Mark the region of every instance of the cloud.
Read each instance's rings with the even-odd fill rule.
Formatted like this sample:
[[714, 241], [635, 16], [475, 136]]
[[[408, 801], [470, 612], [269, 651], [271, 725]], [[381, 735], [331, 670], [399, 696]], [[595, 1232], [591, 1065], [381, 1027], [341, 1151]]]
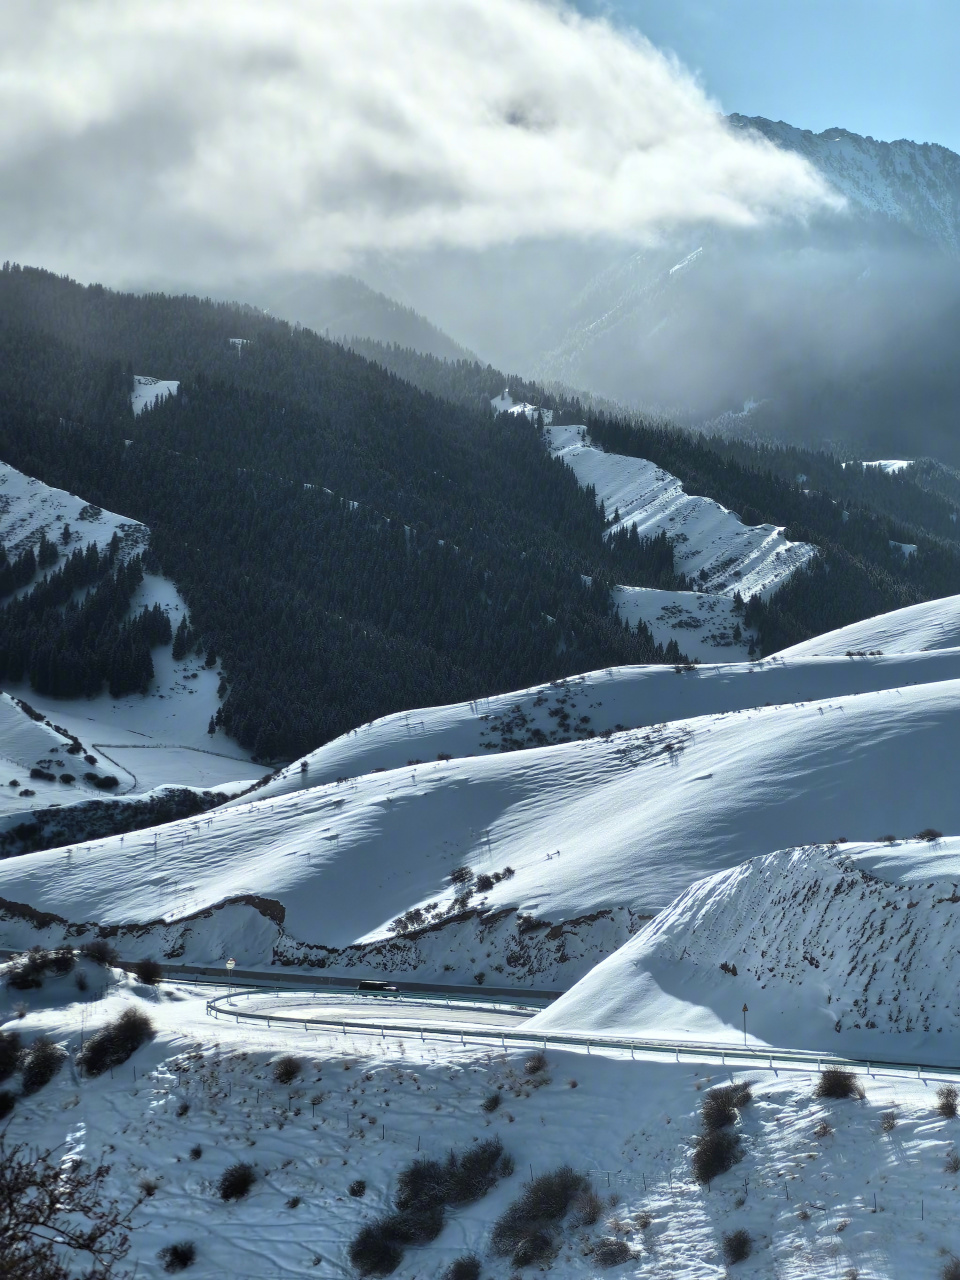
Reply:
[[758, 138], [731, 132], [693, 77], [643, 39], [542, 0], [108, 0], [5, 0], [5, 39], [0, 49], [0, 228], [6, 255], [71, 271], [85, 278], [174, 273], [207, 279], [249, 270], [345, 268], [366, 253], [445, 248], [481, 249], [522, 240], [568, 237], [643, 243], [669, 227], [700, 222], [747, 227], [785, 216], [804, 216], [840, 201], [804, 161]]

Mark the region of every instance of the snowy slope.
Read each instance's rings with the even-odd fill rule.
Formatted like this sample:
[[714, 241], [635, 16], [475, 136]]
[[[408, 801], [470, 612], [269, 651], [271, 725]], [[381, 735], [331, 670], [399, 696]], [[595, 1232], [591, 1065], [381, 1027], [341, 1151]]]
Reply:
[[955, 254], [960, 252], [960, 157], [945, 147], [902, 139], [887, 143], [834, 127], [818, 134], [777, 121], [734, 114], [727, 118], [735, 128], [759, 132], [778, 146], [801, 154], [841, 192], [860, 212], [883, 216], [909, 228], [918, 235]]
[[[59, 700], [35, 693], [27, 684], [7, 684], [6, 691], [32, 704], [44, 717], [75, 735], [106, 764], [106, 771], [121, 778], [121, 792], [138, 794], [168, 783], [208, 787], [240, 779], [252, 781], [263, 772], [249, 763], [249, 755], [219, 729], [212, 737], [206, 730], [218, 707], [219, 668], [207, 669], [195, 653], [174, 664], [170, 645], [152, 650], [156, 681], [148, 694], [114, 700], [105, 692], [93, 699]], [[11, 559], [38, 543], [43, 533], [67, 555], [94, 543], [103, 551], [116, 533], [120, 537], [122, 557], [138, 554], [148, 546], [150, 531], [144, 524], [85, 502], [81, 497], [53, 488], [0, 462], [0, 540]], [[160, 575], [147, 573], [131, 604], [135, 613], [158, 602], [168, 614], [174, 630], [187, 609], [174, 584]], [[61, 786], [41, 781], [32, 785], [37, 798], [20, 797], [18, 788], [0, 791], [0, 813], [77, 798]], [[0, 742], [0, 768], [29, 769], [39, 758], [28, 760], [22, 752], [11, 753]], [[62, 541], [66, 525], [70, 531], [69, 542]]]
[[[634, 628], [640, 620], [648, 627], [657, 641], [665, 644], [674, 638], [682, 653], [691, 660], [706, 662], [716, 661], [721, 654], [731, 661], [745, 660], [755, 636], [753, 632], [743, 627], [743, 618], [735, 613], [733, 597], [725, 594], [713, 595], [703, 592], [680, 592], [648, 588], [616, 586], [611, 594], [618, 613]], [[739, 627], [740, 639], [735, 639], [735, 630]]]
[[[946, 1255], [960, 1251], [956, 1210], [957, 1176], [943, 1170], [957, 1138], [957, 1123], [935, 1114], [937, 1078], [865, 1076], [865, 1101], [816, 1101], [814, 1075], [805, 1071], [749, 1071], [753, 1100], [740, 1114], [744, 1161], [703, 1188], [691, 1178], [690, 1154], [705, 1090], [733, 1077], [714, 1057], [690, 1063], [549, 1050], [545, 1070], [531, 1076], [524, 1068], [527, 1055], [393, 1035], [381, 1040], [214, 1021], [204, 1013], [204, 994], [174, 983], [150, 990], [114, 973], [101, 1000], [80, 997], [70, 976], [28, 993], [27, 1016], [14, 1024], [27, 1044], [43, 1032], [74, 1055], [83, 1037], [132, 1006], [151, 1017], [158, 1035], [121, 1068], [94, 1079], [78, 1077], [69, 1061], [43, 1090], [16, 1101], [7, 1141], [106, 1161], [105, 1197], [130, 1204], [142, 1179], [152, 1180], [154, 1192], [135, 1213], [129, 1269], [145, 1280], [163, 1280], [157, 1251], [175, 1241], [194, 1241], [198, 1256], [186, 1275], [201, 1280], [267, 1280], [355, 1276], [346, 1251], [360, 1227], [391, 1209], [400, 1171], [420, 1155], [439, 1160], [479, 1139], [499, 1137], [517, 1170], [475, 1203], [450, 1210], [435, 1241], [406, 1250], [395, 1280], [439, 1280], [453, 1260], [471, 1251], [483, 1258], [483, 1278], [506, 1280], [517, 1268], [489, 1252], [491, 1227], [529, 1178], [570, 1163], [603, 1199], [595, 1226], [564, 1224], [549, 1274], [562, 1280], [641, 1276], [667, 1280], [717, 1280], [733, 1274], [755, 1280], [853, 1276], [889, 1280], [939, 1276]], [[218, 1177], [236, 1160], [251, 1161], [258, 1177], [247, 1199], [225, 1204], [217, 1193]], [[721, 1237], [737, 1228], [750, 1232], [754, 1255], [728, 1272], [722, 1260]], [[616, 1231], [635, 1255], [626, 1265], [603, 1271], [593, 1250]], [[291, 1086], [277, 1083], [272, 1072], [282, 1053], [296, 1056], [301, 1072]], [[89, 966], [90, 996], [99, 995], [104, 972]], [[0, 1022], [11, 1018], [13, 998], [0, 994]], [[882, 1116], [892, 1110], [896, 1129], [882, 1132]], [[495, 1093], [503, 1100], [493, 1113], [482, 1106]], [[356, 1180], [365, 1183], [362, 1198], [349, 1192]]]
[[952, 596], [921, 603], [864, 620], [819, 636], [786, 649], [777, 656], [789, 660], [817, 655], [837, 655], [853, 652], [880, 650], [885, 654], [947, 649], [960, 644], [960, 596]]
[[[0, 897], [74, 921], [121, 925], [187, 917], [242, 895], [254, 895], [276, 922], [275, 938], [333, 948], [390, 937], [390, 922], [416, 908], [418, 924], [439, 923], [467, 907], [525, 913], [557, 923], [608, 908], [627, 908], [637, 916], [661, 910], [697, 879], [783, 846], [837, 838], [872, 839], [889, 831], [900, 837], [931, 825], [960, 831], [960, 793], [955, 786], [955, 745], [960, 727], [960, 679], [873, 693], [701, 718], [555, 747], [410, 767], [283, 796], [234, 804], [197, 819], [64, 850], [32, 854], [0, 863]], [[451, 883], [451, 872], [463, 865], [491, 880], [469, 895]], [[202, 949], [205, 929], [218, 927], [202, 918], [190, 922], [195, 947]], [[257, 944], [250, 961], [270, 961]]]
[[134, 388], [131, 394], [131, 401], [134, 414], [138, 416], [146, 408], [151, 407], [168, 396], [177, 394], [179, 386], [179, 381], [158, 379], [154, 377], [139, 375], [134, 375]]
[[739, 590], [745, 599], [755, 593], [767, 596], [817, 553], [811, 545], [787, 541], [782, 530], [771, 525], [746, 526], [731, 512], [713, 500], [685, 494], [678, 479], [647, 460], [606, 453], [584, 442], [582, 426], [549, 427], [551, 451], [573, 469], [582, 486], [593, 485], [610, 518], [620, 515], [610, 532], [634, 526], [642, 538], [664, 532], [674, 542], [676, 569], [690, 577], [702, 577], [704, 591], [731, 597]]
[[842, 655], [815, 659], [783, 655], [751, 663], [705, 664], [680, 674], [662, 665], [610, 668], [558, 682], [476, 701], [400, 712], [363, 725], [278, 772], [256, 795], [264, 799], [348, 778], [447, 756], [457, 758], [539, 746], [538, 733], [550, 743], [596, 736], [622, 727], [635, 728], [777, 704], [802, 702], [960, 678], [960, 650], [849, 659]]
[[761, 1043], [799, 1046], [870, 1059], [956, 1062], [960, 1056], [960, 1010], [955, 999], [960, 973], [960, 838], [881, 845], [847, 844], [793, 849], [762, 857], [699, 882], [536, 1020], [544, 1029], [564, 1027], [743, 1042], [742, 1004], [748, 1004], [747, 1035]]

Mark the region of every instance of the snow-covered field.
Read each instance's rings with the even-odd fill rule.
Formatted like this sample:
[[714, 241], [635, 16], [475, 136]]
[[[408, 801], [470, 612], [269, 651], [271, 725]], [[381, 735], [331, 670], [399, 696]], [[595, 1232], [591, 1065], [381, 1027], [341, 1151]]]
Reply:
[[[66, 491], [50, 487], [0, 461], [0, 541], [11, 560], [39, 542], [42, 532], [68, 554], [94, 543], [101, 550], [106, 549], [116, 531], [120, 538], [124, 554], [133, 554], [145, 546], [149, 536], [148, 528], [139, 522], [102, 509]], [[71, 539], [65, 545], [62, 536], [65, 524], [70, 526]]]
[[789, 658], [880, 651], [886, 654], [940, 650], [960, 646], [960, 595], [921, 603], [864, 620], [824, 634], [786, 649], [778, 656]]
[[715, 661], [722, 650], [732, 662], [748, 659], [750, 646], [755, 637], [754, 632], [744, 628], [742, 618], [735, 612], [733, 598], [728, 595], [697, 592], [681, 592], [624, 586], [613, 588], [613, 600], [618, 613], [634, 627], [641, 620], [646, 624], [658, 642], [665, 643], [671, 638], [676, 640], [681, 652], [690, 659], [705, 662]]
[[[197, 1258], [187, 1274], [202, 1280], [273, 1280], [298, 1276], [353, 1277], [348, 1245], [362, 1227], [392, 1209], [399, 1172], [419, 1157], [441, 1159], [484, 1139], [499, 1138], [515, 1169], [473, 1204], [449, 1208], [437, 1239], [405, 1249], [397, 1280], [440, 1276], [454, 1259], [470, 1252], [483, 1258], [482, 1276], [505, 1280], [518, 1269], [491, 1251], [491, 1227], [530, 1179], [570, 1163], [601, 1199], [589, 1226], [570, 1215], [560, 1224], [551, 1274], [559, 1277], [640, 1276], [717, 1280], [728, 1274], [789, 1280], [857, 1275], [863, 1280], [938, 1276], [945, 1256], [960, 1250], [956, 1210], [958, 1175], [944, 1170], [960, 1136], [960, 1122], [937, 1115], [937, 1078], [863, 1075], [864, 1100], [829, 1101], [815, 1098], [816, 1074], [781, 1069], [733, 1073], [751, 1083], [753, 1099], [739, 1114], [743, 1160], [704, 1187], [691, 1177], [691, 1154], [706, 1089], [731, 1081], [731, 1072], [708, 1060], [678, 1065], [667, 1056], [634, 1061], [617, 1054], [548, 1051], [543, 1070], [527, 1070], [528, 1053], [491, 1051], [414, 1037], [344, 1037], [230, 1024], [203, 1016], [203, 996], [175, 983], [151, 990], [113, 973], [101, 1001], [80, 995], [70, 975], [27, 994], [25, 1017], [14, 1020], [10, 992], [0, 995], [0, 1020], [29, 1044], [42, 1031], [75, 1055], [82, 1039], [132, 1005], [149, 1014], [158, 1035], [122, 1066], [94, 1080], [78, 1076], [71, 1057], [49, 1085], [16, 1103], [6, 1140], [110, 1165], [105, 1193], [128, 1205], [144, 1184], [152, 1192], [135, 1214], [129, 1263], [147, 1280], [164, 1274], [156, 1253], [173, 1242], [194, 1241]], [[217, 1192], [220, 1175], [237, 1160], [252, 1163], [256, 1179], [247, 1198], [225, 1203]], [[729, 1273], [721, 1256], [723, 1236], [740, 1228], [750, 1233], [753, 1253]], [[618, 1268], [602, 1269], [595, 1252], [599, 1240], [625, 1239], [633, 1256]], [[295, 1056], [299, 1073], [288, 1086], [276, 1082], [273, 1069], [282, 1053]], [[91, 996], [99, 993], [103, 971], [88, 966]], [[489, 1112], [481, 1104], [497, 1093], [501, 1103]]]

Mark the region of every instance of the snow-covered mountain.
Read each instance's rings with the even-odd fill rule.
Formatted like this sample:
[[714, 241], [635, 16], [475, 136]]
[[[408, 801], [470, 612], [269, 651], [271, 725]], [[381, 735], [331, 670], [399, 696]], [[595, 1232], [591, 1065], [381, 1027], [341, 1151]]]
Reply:
[[759, 133], [781, 148], [801, 154], [842, 193], [855, 209], [869, 215], [878, 215], [952, 255], [960, 255], [960, 156], [943, 146], [906, 140], [882, 141], [837, 127], [817, 133], [779, 121], [733, 114], [727, 118], [734, 128]]

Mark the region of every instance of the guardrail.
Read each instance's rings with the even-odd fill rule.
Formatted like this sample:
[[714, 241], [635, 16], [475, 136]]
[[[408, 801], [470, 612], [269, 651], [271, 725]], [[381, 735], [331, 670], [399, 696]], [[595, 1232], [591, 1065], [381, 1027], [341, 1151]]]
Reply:
[[[427, 1038], [455, 1041], [463, 1045], [470, 1041], [499, 1043], [505, 1050], [508, 1046], [564, 1049], [629, 1051], [632, 1059], [638, 1051], [643, 1055], [670, 1053], [678, 1064], [683, 1057], [719, 1059], [723, 1066], [749, 1064], [773, 1070], [777, 1066], [821, 1071], [826, 1067], [840, 1067], [874, 1074], [912, 1074], [947, 1079], [960, 1079], [960, 1068], [916, 1063], [853, 1059], [825, 1052], [739, 1046], [707, 1041], [680, 1041], [639, 1037], [613, 1037], [568, 1033], [535, 1033], [499, 1028], [429, 1025], [399, 1019], [361, 1020], [343, 1016], [329, 1017], [294, 1017], [280, 1013], [263, 1013], [222, 1008], [223, 1002], [237, 999], [241, 992], [212, 998], [205, 1003], [207, 1015], [233, 1017], [237, 1023], [245, 1021], [301, 1027], [308, 1032], [313, 1027], [385, 1039], [387, 1035], [410, 1034], [425, 1042]], [[290, 991], [260, 992], [243, 993], [248, 998], [288, 995]]]

